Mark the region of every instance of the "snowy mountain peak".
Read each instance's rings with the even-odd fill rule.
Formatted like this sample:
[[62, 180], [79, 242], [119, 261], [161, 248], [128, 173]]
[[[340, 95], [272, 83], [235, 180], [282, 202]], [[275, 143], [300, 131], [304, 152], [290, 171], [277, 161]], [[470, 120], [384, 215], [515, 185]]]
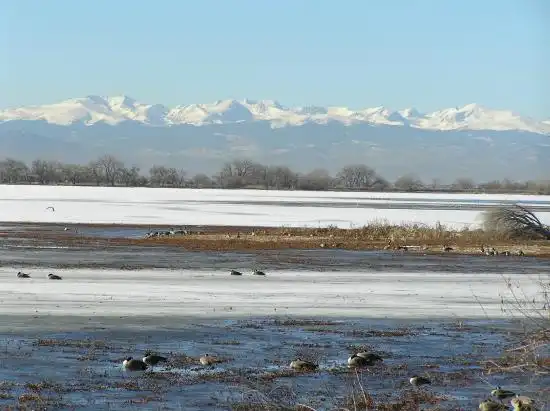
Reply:
[[527, 117], [522, 117], [510, 111], [490, 109], [474, 103], [463, 106], [444, 109], [428, 113], [422, 113], [414, 108], [395, 111], [383, 106], [355, 110], [345, 107], [331, 107], [309, 106], [289, 108], [274, 100], [257, 100], [247, 99], [240, 101], [231, 99], [219, 100], [209, 104], [196, 104], [182, 105], [171, 108], [158, 104], [152, 105], [140, 103], [131, 97], [124, 95], [110, 97], [93, 95], [72, 99], [48, 105], [23, 107], [0, 111], [0, 122], [15, 120], [41, 120], [60, 125], [79, 123], [90, 125], [100, 122], [115, 125], [125, 121], [131, 121], [158, 126], [185, 124], [197, 125], [260, 121], [269, 121], [273, 127], [296, 126], [308, 123], [326, 124], [331, 121], [339, 122], [347, 125], [361, 123], [377, 125], [403, 126], [433, 130], [520, 130], [550, 135], [550, 121], [537, 121]]
[[136, 100], [127, 96], [123, 95], [119, 96], [117, 96], [108, 98], [107, 100], [110, 106], [119, 107], [128, 107], [126, 108], [132, 107], [136, 104]]

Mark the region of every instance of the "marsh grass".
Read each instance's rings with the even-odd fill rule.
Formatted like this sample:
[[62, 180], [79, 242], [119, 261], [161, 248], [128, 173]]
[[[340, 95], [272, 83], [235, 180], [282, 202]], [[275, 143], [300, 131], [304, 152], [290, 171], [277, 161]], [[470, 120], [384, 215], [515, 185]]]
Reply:
[[111, 348], [107, 342], [100, 340], [82, 340], [60, 339], [39, 339], [33, 342], [33, 346], [46, 347], [69, 347], [81, 349], [83, 348], [90, 349], [107, 349]]
[[530, 372], [535, 374], [550, 375], [550, 275], [540, 275], [537, 280], [539, 287], [539, 293], [534, 296], [526, 296], [519, 282], [514, 282], [505, 277], [503, 279], [506, 285], [506, 294], [501, 295], [501, 310], [512, 318], [521, 320], [524, 337], [520, 343], [506, 349], [502, 357], [498, 360], [489, 360], [485, 362], [486, 373], [511, 372]]

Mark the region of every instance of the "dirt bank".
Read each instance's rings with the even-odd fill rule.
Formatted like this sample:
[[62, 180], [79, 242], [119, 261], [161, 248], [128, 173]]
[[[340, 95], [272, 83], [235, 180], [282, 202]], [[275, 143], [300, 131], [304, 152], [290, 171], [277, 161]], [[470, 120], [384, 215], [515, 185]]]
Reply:
[[[510, 251], [512, 257], [521, 251], [527, 256], [550, 258], [550, 242], [541, 240], [513, 240], [491, 235], [480, 230], [472, 231], [453, 231], [415, 226], [375, 226], [356, 229], [320, 228], [283, 228], [208, 226], [186, 227], [189, 234], [163, 235], [145, 239], [146, 232], [152, 227], [134, 226], [107, 226], [71, 225], [67, 230], [57, 225], [19, 225], [0, 232], [0, 238], [23, 240], [32, 240], [52, 242], [59, 245], [76, 246], [92, 245], [101, 247], [120, 246], [171, 246], [197, 251], [239, 251], [299, 249], [390, 250], [411, 254], [429, 254], [433, 253], [479, 255], [484, 255], [480, 248], [493, 249], [500, 255]], [[143, 234], [135, 238], [111, 238], [108, 231], [122, 228], [142, 230]], [[91, 227], [104, 229], [102, 235], [86, 233]]]

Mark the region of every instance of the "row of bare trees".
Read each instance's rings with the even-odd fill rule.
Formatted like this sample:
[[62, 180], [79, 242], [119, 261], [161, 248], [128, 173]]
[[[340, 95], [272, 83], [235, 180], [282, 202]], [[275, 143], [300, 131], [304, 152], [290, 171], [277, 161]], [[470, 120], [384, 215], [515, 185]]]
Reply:
[[226, 163], [220, 171], [211, 176], [204, 174], [188, 175], [184, 169], [155, 165], [145, 172], [134, 166], [128, 167], [120, 160], [111, 155], [105, 155], [87, 164], [70, 164], [40, 159], [36, 159], [29, 165], [17, 160], [8, 158], [0, 162], [0, 184], [86, 185], [126, 186], [217, 188], [249, 188], [287, 190], [320, 190], [406, 191], [501, 192], [514, 192], [550, 194], [550, 181], [545, 182], [527, 181], [529, 182], [495, 181], [478, 184], [470, 179], [462, 178], [449, 185], [441, 184], [437, 179], [428, 184], [413, 175], [405, 175], [392, 182], [388, 181], [367, 165], [359, 164], [345, 166], [335, 175], [331, 175], [326, 169], [318, 168], [306, 173], [298, 173], [285, 166], [268, 166], [249, 160], [234, 160]]

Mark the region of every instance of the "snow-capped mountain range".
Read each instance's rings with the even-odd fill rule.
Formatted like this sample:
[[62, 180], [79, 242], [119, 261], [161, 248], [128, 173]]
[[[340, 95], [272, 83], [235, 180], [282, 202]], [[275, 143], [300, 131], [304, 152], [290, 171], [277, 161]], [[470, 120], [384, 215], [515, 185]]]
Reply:
[[276, 101], [268, 100], [222, 100], [209, 104], [197, 104], [183, 105], [170, 108], [160, 104], [144, 104], [126, 96], [107, 97], [97, 96], [88, 96], [40, 106], [32, 106], [0, 110], [0, 122], [7, 122], [13, 120], [40, 120], [59, 125], [70, 125], [79, 124], [92, 125], [98, 123], [116, 125], [125, 122], [134, 122], [146, 125], [156, 126], [228, 124], [242, 122], [268, 121], [272, 128], [310, 124], [325, 124], [336, 122], [345, 125], [363, 124], [408, 127], [420, 129], [445, 131], [460, 130], [526, 131], [541, 134], [550, 134], [550, 121], [537, 121], [528, 117], [524, 117], [507, 110], [494, 110], [475, 104], [469, 104], [463, 107], [448, 108], [429, 113], [421, 113], [413, 108], [395, 111], [384, 107], [379, 107], [354, 110], [344, 107], [322, 107], [316, 106], [294, 107], [285, 107]]

